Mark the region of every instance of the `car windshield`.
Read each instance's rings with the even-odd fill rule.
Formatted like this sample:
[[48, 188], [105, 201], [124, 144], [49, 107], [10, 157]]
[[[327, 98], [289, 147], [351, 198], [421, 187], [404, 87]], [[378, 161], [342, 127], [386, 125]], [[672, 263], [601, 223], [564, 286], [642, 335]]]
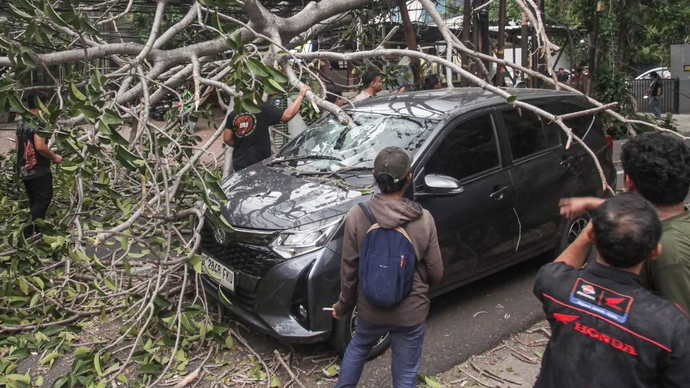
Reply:
[[373, 168], [373, 160], [381, 149], [391, 146], [399, 146], [414, 155], [430, 134], [438, 121], [427, 119], [418, 119], [404, 116], [367, 113], [348, 112], [357, 125], [353, 128], [340, 123], [335, 116], [329, 114], [319, 120], [285, 146], [278, 154], [274, 162], [279, 162], [283, 160], [301, 160], [300, 166], [308, 165], [309, 169], [316, 170], [335, 171], [345, 169]]

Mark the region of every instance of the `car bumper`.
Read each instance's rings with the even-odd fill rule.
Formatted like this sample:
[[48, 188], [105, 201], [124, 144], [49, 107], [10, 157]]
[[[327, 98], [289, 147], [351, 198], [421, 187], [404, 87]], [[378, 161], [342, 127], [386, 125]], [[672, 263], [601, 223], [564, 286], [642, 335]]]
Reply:
[[[324, 261], [332, 264], [336, 257], [339, 264], [339, 256], [329, 249], [323, 248], [317, 251], [284, 262], [273, 267], [262, 278], [250, 277], [238, 271], [235, 293], [216, 282], [213, 278], [205, 274], [200, 275], [207, 293], [222, 304], [231, 313], [257, 330], [287, 343], [315, 343], [327, 340], [331, 335], [332, 320], [330, 311], [324, 311], [322, 307], [329, 307], [336, 301], [339, 288], [338, 270], [323, 271], [331, 265], [324, 265]], [[294, 306], [302, 304], [307, 312], [307, 318], [298, 319]], [[324, 289], [324, 283], [329, 284], [333, 283], [333, 275], [336, 279], [335, 287], [331, 285]], [[234, 270], [230, 265], [226, 265], [229, 269]]]

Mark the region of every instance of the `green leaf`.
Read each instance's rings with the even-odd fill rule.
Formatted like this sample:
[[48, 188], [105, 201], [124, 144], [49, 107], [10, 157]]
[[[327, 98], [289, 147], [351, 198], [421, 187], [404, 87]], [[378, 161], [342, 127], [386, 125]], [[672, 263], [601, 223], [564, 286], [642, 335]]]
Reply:
[[53, 384], [52, 383], [52, 388], [61, 388], [65, 387], [68, 382], [69, 378], [65, 376], [64, 376], [55, 380]]
[[29, 291], [29, 287], [27, 283], [23, 278], [19, 278], [18, 280], [18, 284], [21, 291], [24, 295], [28, 295]]
[[43, 330], [42, 332], [45, 336], [50, 337], [60, 333], [64, 330], [63, 326], [56, 325], [52, 325]]
[[151, 374], [153, 375], [158, 374], [162, 371], [159, 365], [150, 363], [148, 363], [141, 366], [140, 371], [143, 374]]
[[235, 345], [232, 335], [230, 335], [226, 338], [225, 343], [226, 347], [230, 350], [234, 349]]
[[541, 359], [542, 357], [543, 359], [543, 353], [539, 351], [534, 351], [534, 353], [537, 357]]
[[261, 62], [253, 58], [247, 58], [246, 62], [247, 66], [251, 72], [262, 77], [267, 77], [270, 75], [269, 74], [265, 69], [266, 66]]
[[44, 7], [44, 11], [51, 21], [63, 27], [69, 27], [69, 24], [65, 22], [65, 20], [56, 13], [54, 9], [50, 6], [49, 2], [46, 1]]
[[37, 303], [41, 296], [39, 293], [37, 293], [32, 297], [29, 308], [30, 307], [31, 308], [35, 307]]
[[104, 282], [107, 288], [114, 292], [115, 291], [117, 290], [117, 286], [108, 278], [106, 278], [105, 277]]
[[269, 84], [276, 89], [282, 92], [283, 93], [287, 93], [283, 87], [277, 82], [273, 79], [268, 79]]
[[39, 361], [40, 365], [44, 365], [51, 362], [52, 361], [59, 355], [59, 353], [55, 351], [52, 352], [48, 354], [43, 358]]
[[95, 107], [87, 105], [77, 108], [77, 110], [87, 118], [93, 121], [94, 121], [99, 117], [100, 113]]
[[105, 109], [102, 119], [103, 122], [109, 125], [122, 125], [124, 122], [120, 115], [116, 112], [112, 110], [108, 109]]
[[80, 356], [78, 355], [86, 354], [90, 352], [90, 349], [87, 347], [82, 346], [82, 347], [77, 348], [73, 353], [74, 356]]
[[202, 273], [202, 257], [198, 255], [194, 255], [190, 260], [190, 263], [193, 267], [196, 273]]
[[513, 95], [512, 95], [506, 99], [509, 104], [513, 105], [517, 100], [517, 96]]
[[325, 376], [330, 378], [333, 377], [338, 376], [339, 372], [338, 368], [336, 365], [332, 365], [327, 368], [323, 370]]
[[24, 359], [29, 357], [30, 356], [30, 352], [28, 348], [22, 347], [23, 348], [18, 348], [11, 352], [9, 357], [18, 360]]
[[10, 7], [13, 13], [14, 13], [18, 16], [24, 19], [30, 20], [34, 18], [30, 15], [14, 6], [14, 5], [10, 3]]
[[38, 376], [35, 380], [33, 384], [33, 385], [37, 387], [41, 387], [43, 385], [44, 381], [44, 380], [43, 376]]
[[92, 36], [98, 36], [100, 35], [98, 30], [91, 25], [86, 19], [80, 19], [80, 24], [81, 30]]
[[271, 379], [270, 386], [271, 388], [276, 387], [280, 387], [281, 385], [280, 379], [275, 375], [273, 375]]
[[32, 279], [41, 290], [43, 290], [45, 287], [45, 285], [42, 279], [36, 276], [32, 277]]
[[79, 167], [79, 165], [74, 165], [68, 166], [70, 165], [65, 165], [61, 164], [60, 167], [61, 170], [69, 172], [73, 172], [77, 170]]
[[430, 388], [442, 388], [442, 385], [436, 381], [430, 378], [425, 376], [424, 379], [425, 384]]
[[21, 101], [20, 101], [14, 96], [9, 96], [7, 99], [9, 103], [11, 108], [15, 111], [19, 113], [24, 113], [28, 111], [28, 109], [23, 105]]
[[96, 371], [99, 376], [103, 376], [103, 374], [100, 363], [100, 358], [98, 354], [96, 354], [93, 359], [94, 367]]
[[124, 386], [128, 386], [129, 385], [129, 381], [127, 377], [123, 374], [119, 374], [116, 378], [116, 380], [120, 381], [122, 383], [126, 385]]
[[182, 314], [181, 319], [182, 324], [189, 333], [194, 334], [196, 333], [197, 329], [195, 324], [192, 318], [190, 318], [189, 314], [185, 313], [186, 314]]
[[288, 82], [288, 80], [286, 76], [281, 72], [280, 71], [269, 66], [266, 67], [266, 68], [274, 80], [282, 84], [284, 84]]
[[75, 97], [76, 98], [81, 101], [86, 101], [87, 97], [80, 91], [78, 89], [75, 84], [70, 84], [70, 86], [72, 93]]

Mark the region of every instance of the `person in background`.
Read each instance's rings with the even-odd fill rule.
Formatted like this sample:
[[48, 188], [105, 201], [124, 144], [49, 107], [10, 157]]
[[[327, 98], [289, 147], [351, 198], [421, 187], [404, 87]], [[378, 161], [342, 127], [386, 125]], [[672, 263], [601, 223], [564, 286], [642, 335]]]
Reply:
[[332, 90], [327, 92], [326, 100], [331, 103], [341, 108], [344, 104], [344, 100], [342, 96], [342, 91], [338, 89], [334, 89]]
[[362, 91], [353, 99], [353, 102], [357, 102], [362, 101], [374, 96], [382, 90], [382, 76], [376, 69], [371, 69], [366, 71], [362, 77], [362, 81], [363, 87]]
[[[233, 167], [235, 172], [242, 170], [271, 156], [271, 146], [269, 126], [290, 121], [299, 113], [300, 106], [306, 94], [311, 89], [307, 86], [303, 85], [296, 100], [284, 111], [269, 103], [262, 103], [258, 105], [260, 113], [253, 113], [246, 111], [239, 114], [231, 113], [227, 119], [227, 125], [223, 132], [223, 142], [233, 148]], [[255, 102], [260, 100], [259, 96], [255, 96]]]
[[36, 224], [37, 219], [45, 219], [45, 215], [53, 197], [53, 188], [51, 166], [51, 162], [57, 164], [61, 163], [63, 159], [60, 155], [53, 153], [48, 146], [46, 139], [37, 133], [37, 129], [41, 129], [38, 101], [48, 104], [48, 96], [42, 92], [33, 92], [28, 95], [28, 107], [30, 112], [34, 117], [30, 121], [22, 120], [18, 123], [16, 134], [17, 168], [18, 177], [23, 181], [29, 200], [29, 204], [32, 222], [30, 226], [24, 229], [24, 238], [40, 233], [40, 229]]
[[[646, 261], [653, 260], [663, 251], [659, 241], [662, 231], [661, 223], [653, 206], [637, 193], [623, 193], [607, 200], [593, 211], [592, 220], [575, 241], [552, 263], [541, 268], [535, 281], [534, 293], [541, 302], [552, 333], [542, 360], [541, 370], [534, 388], [624, 387], [649, 388], [665, 387], [672, 388], [687, 387], [690, 382], [690, 322], [674, 304], [641, 287], [639, 275]], [[599, 254], [595, 262], [582, 269], [593, 244]]]
[[650, 75], [652, 81], [649, 88], [647, 95], [649, 98], [649, 105], [654, 115], [657, 119], [661, 119], [661, 97], [663, 93], [662, 86], [658, 72], [652, 72]]
[[424, 87], [423, 85], [424, 90], [429, 90], [440, 89], [442, 88], [442, 84], [441, 79], [438, 75], [434, 74], [430, 74], [428, 75], [427, 75], [424, 82]]
[[[343, 358], [338, 381], [335, 388], [356, 387], [362, 373], [368, 354], [379, 338], [387, 333], [392, 335], [392, 376], [394, 388], [410, 388], [416, 386], [416, 375], [421, 363], [422, 348], [430, 302], [429, 297], [430, 286], [438, 284], [443, 277], [443, 264], [433, 217], [417, 203], [406, 199], [403, 195], [412, 182], [410, 154], [398, 147], [388, 147], [379, 152], [374, 162], [374, 178], [381, 192], [373, 197], [365, 206], [359, 205], [354, 207], [346, 218], [341, 269], [341, 292], [338, 302], [332, 306], [334, 319], [340, 319], [357, 307], [357, 328]], [[359, 267], [370, 260], [364, 245], [367, 241], [372, 242], [367, 237], [377, 229], [396, 230], [403, 235], [405, 246], [410, 242], [417, 255], [413, 269], [414, 273], [411, 279], [411, 291], [392, 307], [379, 307], [363, 289], [371, 277], [360, 279], [360, 275], [376, 270], [385, 271], [378, 266], [365, 266], [363, 270]], [[375, 278], [383, 280], [383, 272]], [[401, 269], [403, 265], [404, 254], [401, 258]]]
[[570, 77], [570, 75], [569, 74], [565, 72], [565, 69], [561, 67], [558, 71], [557, 76], [558, 81], [562, 83], [566, 83], [569, 81]]
[[[654, 205], [661, 220], [663, 228], [661, 243], [663, 251], [657, 259], [646, 263], [643, 274], [643, 284], [663, 297], [678, 305], [686, 313], [690, 312], [690, 212], [685, 206], [684, 202], [690, 190], [690, 150], [682, 140], [673, 135], [658, 133], [650, 133], [636, 136], [625, 143], [622, 148], [621, 158], [626, 190], [637, 192]], [[599, 198], [586, 197], [582, 198], [569, 198], [561, 201], [561, 214], [570, 218], [595, 209], [605, 201]]]

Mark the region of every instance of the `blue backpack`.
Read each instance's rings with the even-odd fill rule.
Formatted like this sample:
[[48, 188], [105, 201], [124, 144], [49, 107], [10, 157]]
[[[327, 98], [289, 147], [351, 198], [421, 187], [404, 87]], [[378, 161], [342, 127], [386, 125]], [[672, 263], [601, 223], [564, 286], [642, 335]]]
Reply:
[[372, 225], [367, 233], [360, 251], [358, 275], [362, 293], [369, 303], [377, 307], [388, 308], [395, 306], [411, 293], [416, 269], [417, 259], [414, 247], [405, 229], [406, 225], [392, 229], [384, 229], [379, 225], [370, 209], [368, 202], [358, 203], [369, 219]]

